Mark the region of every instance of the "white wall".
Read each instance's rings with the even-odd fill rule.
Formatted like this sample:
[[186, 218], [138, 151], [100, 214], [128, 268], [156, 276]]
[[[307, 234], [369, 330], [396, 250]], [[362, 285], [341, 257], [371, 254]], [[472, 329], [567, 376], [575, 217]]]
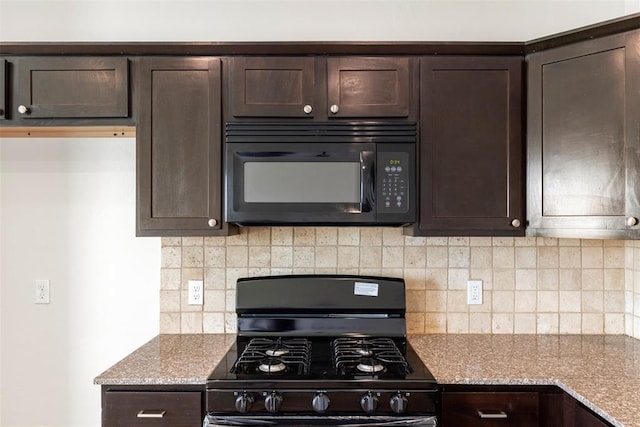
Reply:
[[[129, 139], [102, 140], [64, 139], [0, 139], [0, 399], [1, 426], [99, 426], [100, 408], [99, 387], [91, 385], [91, 379], [158, 331], [159, 239], [134, 237], [134, 141]], [[590, 1], [568, 0], [440, 0], [354, 0], [332, 1], [308, 0], [212, 0], [208, 1], [96, 0], [0, 0], [0, 41], [176, 41], [365, 40], [442, 40], [523, 41], [640, 11], [639, 0], [608, 0]], [[51, 305], [33, 305], [33, 281], [38, 278], [51, 279]]]
[[[93, 378], [131, 351], [158, 333], [160, 246], [157, 238], [135, 238], [135, 140], [129, 139], [0, 139], [2, 253], [1, 339], [2, 343], [2, 426], [87, 426], [100, 424], [100, 388], [92, 383]], [[51, 304], [34, 305], [34, 283], [35, 279], [49, 279], [51, 283]]]

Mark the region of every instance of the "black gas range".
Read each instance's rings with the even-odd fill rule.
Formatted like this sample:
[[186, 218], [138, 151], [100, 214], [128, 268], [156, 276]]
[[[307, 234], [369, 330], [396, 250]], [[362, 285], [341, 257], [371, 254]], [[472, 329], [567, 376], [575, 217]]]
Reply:
[[365, 276], [325, 275], [296, 275], [238, 279], [237, 286], [238, 339], [235, 344], [212, 372], [207, 381], [206, 401], [208, 413], [203, 426], [251, 425], [255, 426], [304, 425], [361, 426], [436, 426], [439, 401], [437, 385], [433, 376], [406, 340], [405, 299], [405, 285], [402, 279]]

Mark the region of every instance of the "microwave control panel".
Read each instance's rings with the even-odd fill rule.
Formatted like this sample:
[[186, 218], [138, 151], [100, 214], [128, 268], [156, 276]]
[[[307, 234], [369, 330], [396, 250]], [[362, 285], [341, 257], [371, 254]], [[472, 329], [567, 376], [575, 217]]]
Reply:
[[377, 152], [377, 175], [378, 189], [377, 208], [380, 213], [400, 213], [407, 212], [409, 208], [409, 190], [408, 185], [410, 173], [412, 168], [409, 162], [409, 155], [405, 152]]

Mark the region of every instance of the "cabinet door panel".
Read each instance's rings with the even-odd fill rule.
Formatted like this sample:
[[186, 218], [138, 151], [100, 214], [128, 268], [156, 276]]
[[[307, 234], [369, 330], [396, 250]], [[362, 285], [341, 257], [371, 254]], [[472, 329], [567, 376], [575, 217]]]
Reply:
[[443, 427], [498, 427], [507, 425], [511, 427], [538, 427], [538, 393], [532, 392], [472, 392], [468, 393], [462, 392], [447, 392], [442, 394], [442, 417]]
[[144, 59], [140, 63], [140, 117], [137, 134], [138, 153], [138, 235], [170, 235], [209, 234], [222, 228], [221, 212], [221, 148], [220, 59], [200, 58], [175, 58], [159, 59]]
[[628, 217], [640, 217], [640, 207], [636, 193], [640, 147], [637, 125], [638, 100], [633, 89], [637, 84], [638, 57], [634, 50], [626, 47], [627, 40], [624, 34], [575, 44], [532, 55], [529, 59], [528, 144], [529, 148], [528, 199], [528, 213], [530, 225], [534, 234], [563, 236], [570, 232], [575, 237], [630, 237], [637, 234], [637, 227], [626, 225]]
[[120, 57], [115, 58], [97, 57], [81, 57], [39, 58], [20, 58], [17, 62], [17, 91], [13, 105], [18, 116], [25, 119], [48, 118], [74, 118], [127, 117], [129, 113], [128, 98], [128, 59]]
[[[237, 57], [232, 60], [231, 79], [231, 95], [232, 115], [238, 117], [313, 117], [316, 107], [314, 97], [314, 58], [292, 57], [287, 58], [277, 57]], [[305, 106], [309, 106], [310, 110], [305, 111]]]
[[[345, 57], [327, 59], [327, 69], [329, 117], [407, 117], [409, 113], [410, 102], [409, 85], [410, 81], [409, 58], [363, 58]], [[331, 110], [332, 105], [338, 107], [335, 111]]]
[[419, 229], [426, 234], [523, 235], [523, 224], [514, 227], [511, 222], [523, 219], [523, 199], [521, 113], [521, 72], [522, 62], [520, 58], [446, 58], [432, 57], [423, 59], [421, 63], [420, 210]]

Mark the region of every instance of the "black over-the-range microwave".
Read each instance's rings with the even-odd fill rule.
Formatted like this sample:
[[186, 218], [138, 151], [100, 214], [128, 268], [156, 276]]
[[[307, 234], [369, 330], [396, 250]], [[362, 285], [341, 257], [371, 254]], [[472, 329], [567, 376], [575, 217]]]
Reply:
[[225, 161], [226, 222], [244, 225], [405, 225], [416, 221], [416, 146], [417, 132], [416, 123], [342, 122], [292, 123], [256, 122], [228, 122], [225, 131]]

